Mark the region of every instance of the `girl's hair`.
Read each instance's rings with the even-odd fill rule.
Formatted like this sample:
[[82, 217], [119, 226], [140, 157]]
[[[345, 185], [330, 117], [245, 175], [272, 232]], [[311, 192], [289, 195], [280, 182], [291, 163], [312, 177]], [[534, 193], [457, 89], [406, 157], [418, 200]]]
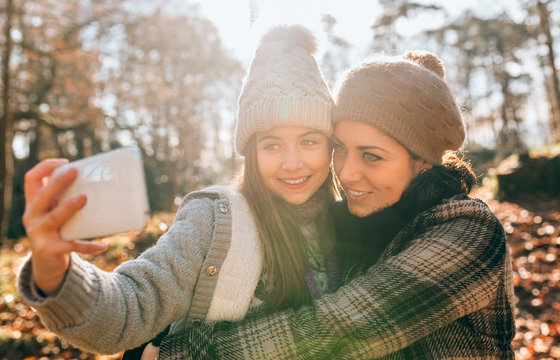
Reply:
[[[265, 270], [265, 283], [270, 290], [266, 294], [266, 305], [269, 310], [278, 310], [296, 306], [310, 301], [311, 299], [305, 278], [305, 270], [312, 268], [305, 245], [305, 239], [300, 227], [301, 219], [291, 206], [283, 200], [273, 195], [268, 189], [259, 173], [257, 158], [256, 136], [254, 134], [249, 140], [246, 152], [243, 176], [240, 182], [240, 192], [244, 195], [248, 202], [256, 221], [260, 237], [263, 245]], [[330, 175], [324, 185], [332, 192], [334, 188]], [[318, 221], [324, 221], [327, 211], [323, 211]], [[319, 223], [319, 235], [323, 228]]]

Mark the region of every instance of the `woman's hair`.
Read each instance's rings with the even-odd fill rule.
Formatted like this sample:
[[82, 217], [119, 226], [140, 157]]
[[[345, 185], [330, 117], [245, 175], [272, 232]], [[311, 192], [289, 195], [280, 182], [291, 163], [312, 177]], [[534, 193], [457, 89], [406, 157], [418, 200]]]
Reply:
[[[305, 245], [305, 239], [300, 227], [301, 222], [300, 217], [288, 203], [272, 194], [268, 189], [258, 171], [256, 136], [252, 135], [248, 143], [243, 174], [240, 184], [240, 191], [246, 198], [254, 216], [263, 246], [265, 271], [266, 276], [265, 283], [270, 290], [266, 295], [266, 307], [271, 310], [278, 310], [295, 306], [310, 301], [310, 296], [305, 278], [305, 270], [312, 268]], [[323, 186], [332, 192], [334, 188], [331, 175]], [[323, 211], [317, 220], [324, 221], [327, 212]], [[319, 234], [324, 227], [319, 224]]]
[[[442, 200], [458, 194], [469, 194], [476, 182], [476, 177], [469, 163], [460, 157], [457, 152], [449, 151], [443, 156], [441, 165], [435, 165], [431, 168], [422, 170], [403, 193], [401, 198], [415, 198], [420, 208], [426, 209], [435, 205]], [[409, 152], [412, 160], [418, 159], [418, 156]]]

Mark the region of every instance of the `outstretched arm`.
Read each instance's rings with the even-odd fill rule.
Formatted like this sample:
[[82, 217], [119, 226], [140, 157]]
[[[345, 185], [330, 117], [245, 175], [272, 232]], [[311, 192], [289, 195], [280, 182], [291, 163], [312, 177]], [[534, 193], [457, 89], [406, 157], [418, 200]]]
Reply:
[[60, 160], [48, 160], [41, 163], [26, 175], [26, 205], [25, 225], [30, 239], [32, 254], [22, 269], [19, 279], [19, 292], [26, 302], [35, 308], [48, 328], [75, 345], [90, 351], [104, 353], [113, 353], [134, 347], [150, 339], [172, 322], [185, 315], [189, 308], [194, 287], [212, 237], [214, 214], [213, 199], [194, 199], [183, 204], [177, 213], [174, 222], [167, 233], [160, 238], [156, 246], [148, 250], [136, 260], [126, 262], [109, 274], [77, 256], [73, 251], [95, 250], [99, 248], [90, 243], [68, 242], [59, 238], [58, 230], [65, 220], [84, 203], [77, 199], [65, 204], [56, 204], [55, 198], [75, 177], [76, 173], [71, 171], [51, 180], [45, 185], [42, 179], [66, 161]]

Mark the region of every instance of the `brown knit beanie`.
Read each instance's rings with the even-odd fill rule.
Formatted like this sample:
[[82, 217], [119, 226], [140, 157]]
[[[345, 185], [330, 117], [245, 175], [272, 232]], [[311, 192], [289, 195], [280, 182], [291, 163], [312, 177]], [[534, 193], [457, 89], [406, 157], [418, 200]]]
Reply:
[[257, 49], [240, 93], [235, 138], [236, 148], [240, 155], [245, 155], [248, 141], [254, 133], [267, 130], [276, 126], [300, 126], [320, 130], [330, 137], [332, 130], [331, 115], [333, 100], [313, 55], [316, 51], [316, 37], [306, 28], [298, 25], [274, 27], [264, 35]]
[[441, 164], [442, 157], [447, 150], [459, 150], [465, 139], [465, 130], [460, 111], [444, 79], [445, 73], [443, 64], [435, 55], [428, 53], [411, 53], [400, 58], [385, 57], [358, 65], [348, 72], [339, 86], [335, 99], [336, 104], [333, 110], [333, 122], [344, 121], [354, 121], [366, 123], [394, 139], [410, 151], [433, 164]]

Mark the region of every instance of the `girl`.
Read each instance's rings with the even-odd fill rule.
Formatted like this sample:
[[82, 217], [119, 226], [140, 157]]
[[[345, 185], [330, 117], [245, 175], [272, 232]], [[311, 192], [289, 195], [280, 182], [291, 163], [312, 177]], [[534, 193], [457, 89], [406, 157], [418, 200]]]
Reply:
[[489, 359], [514, 359], [512, 343], [515, 330], [513, 305], [514, 300], [510, 254], [502, 226], [484, 202], [467, 196], [475, 181], [472, 170], [453, 153], [463, 145], [465, 131], [460, 112], [445, 82], [443, 64], [436, 56], [426, 53], [410, 53], [398, 58], [384, 57], [358, 65], [347, 73], [338, 90], [333, 116], [335, 126], [333, 164], [345, 195], [348, 209], [355, 216], [353, 225], [345, 228], [337, 225], [337, 232], [344, 234], [356, 230], [362, 236], [349, 236], [347, 241], [359, 245], [352, 262], [367, 270], [333, 294], [327, 294], [309, 306], [231, 324], [217, 324], [214, 329], [203, 327], [164, 339], [161, 350], [161, 359], [180, 358], [194, 346], [207, 347], [212, 358], [229, 359]]
[[37, 310], [47, 327], [75, 345], [92, 352], [114, 353], [135, 347], [151, 339], [171, 324], [169, 333], [173, 334], [204, 321], [242, 319], [249, 310], [277, 310], [307, 302], [313, 297], [318, 297], [336, 286], [336, 272], [331, 260], [330, 245], [332, 236], [326, 206], [329, 199], [329, 180], [331, 116], [332, 99], [313, 56], [316, 48], [314, 37], [304, 27], [277, 27], [263, 37], [242, 88], [235, 139], [238, 152], [246, 157], [244, 175], [238, 190], [222, 187], [212, 187], [187, 195], [177, 212], [173, 225], [157, 244], [135, 260], [127, 262], [110, 273], [102, 271], [71, 252], [91, 253], [103, 250], [103, 245], [96, 243], [67, 242], [59, 238], [58, 230], [64, 222], [84, 205], [86, 199], [82, 196], [63, 204], [55, 204], [54, 200], [77, 177], [74, 168], [43, 185], [42, 180], [65, 161], [56, 159], [43, 161], [25, 175], [26, 207], [24, 219], [32, 253], [21, 272], [19, 280], [20, 295]]

